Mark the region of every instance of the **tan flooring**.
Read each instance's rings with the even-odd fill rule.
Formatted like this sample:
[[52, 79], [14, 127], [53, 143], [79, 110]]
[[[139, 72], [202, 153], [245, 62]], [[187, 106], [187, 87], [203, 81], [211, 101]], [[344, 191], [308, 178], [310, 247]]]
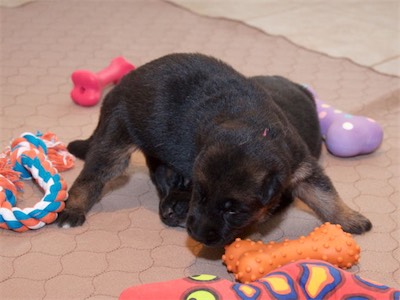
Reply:
[[[362, 249], [360, 264], [350, 270], [357, 274], [394, 287], [400, 288], [400, 123], [400, 78], [380, 73], [342, 58], [334, 58], [289, 41], [285, 38], [267, 34], [236, 21], [200, 16], [164, 1], [91, 0], [83, 1], [52, 0], [48, 1], [37, 1], [15, 8], [0, 8], [1, 30], [0, 55], [0, 144], [2, 148], [24, 131], [53, 131], [66, 143], [78, 138], [87, 138], [96, 125], [100, 106], [86, 108], [75, 105], [70, 98], [71, 83], [70, 74], [77, 69], [101, 70], [115, 56], [122, 55], [138, 66], [158, 57], [173, 52], [201, 52], [221, 58], [246, 75], [267, 74], [280, 74], [298, 82], [310, 84], [326, 102], [351, 113], [365, 115], [376, 119], [384, 128], [384, 142], [374, 154], [347, 159], [342, 159], [332, 156], [324, 149], [321, 161], [345, 202], [371, 219], [374, 225], [372, 231], [355, 237]], [[60, 229], [52, 224], [41, 229], [20, 234], [0, 229], [0, 299], [115, 299], [123, 289], [131, 285], [172, 279], [200, 273], [208, 273], [232, 279], [221, 262], [221, 251], [209, 249], [190, 239], [184, 229], [164, 227], [158, 216], [158, 200], [140, 153], [135, 153], [126, 176], [114, 183], [102, 201], [95, 206], [84, 226], [73, 229]], [[308, 208], [297, 201], [285, 214], [278, 216], [252, 236], [265, 241], [299, 237], [321, 223]], [[43, 195], [34, 184], [27, 182], [24, 194], [20, 193], [18, 205], [22, 207], [38, 200]], [[62, 174], [70, 186], [83, 166], [83, 161], [77, 161], [75, 168]], [[301, 9], [297, 2], [278, 1], [296, 9]]]
[[[334, 1], [324, 0], [198, 0], [167, 0], [170, 2], [188, 9], [199, 14], [212, 17], [220, 17], [239, 21], [274, 35], [283, 36], [301, 46], [336, 57], [348, 58], [359, 64], [370, 67], [379, 72], [400, 76], [400, 0], [340, 0]], [[0, 6], [7, 7], [15, 7], [39, 0], [0, 0]]]
[[282, 36], [301, 46], [336, 57], [346, 57], [359, 64], [371, 67], [376, 70], [384, 73], [400, 76], [400, 0], [340, 0], [336, 1], [322, 0], [250, 0], [246, 1], [234, 0], [171, 0], [171, 2], [178, 4], [200, 14], [215, 17], [222, 17], [237, 20], [260, 29], [270, 34]]

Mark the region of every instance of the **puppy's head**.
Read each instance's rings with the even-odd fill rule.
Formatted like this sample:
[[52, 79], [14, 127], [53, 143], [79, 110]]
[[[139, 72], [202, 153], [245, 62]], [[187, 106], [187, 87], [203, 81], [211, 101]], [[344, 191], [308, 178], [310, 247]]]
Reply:
[[[193, 191], [186, 225], [189, 234], [196, 240], [210, 246], [220, 246], [228, 244], [243, 233], [248, 226], [261, 221], [279, 205], [280, 196], [283, 191], [283, 183], [286, 179], [287, 166], [282, 164], [282, 160], [277, 153], [265, 152], [259, 153], [261, 149], [254, 148], [254, 143], [247, 143], [240, 145], [229, 145], [217, 143], [201, 151], [195, 162], [193, 176]], [[277, 152], [272, 147], [271, 152]]]

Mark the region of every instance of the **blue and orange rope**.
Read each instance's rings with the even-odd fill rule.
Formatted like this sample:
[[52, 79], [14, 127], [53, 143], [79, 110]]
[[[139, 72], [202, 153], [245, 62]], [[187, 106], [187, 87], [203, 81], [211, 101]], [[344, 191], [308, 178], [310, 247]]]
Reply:
[[[61, 143], [53, 133], [47, 133], [43, 136], [30, 133], [25, 133], [12, 142], [10, 150], [1, 155], [0, 174], [0, 228], [21, 232], [31, 229], [37, 229], [42, 227], [55, 221], [59, 212], [63, 210], [68, 196], [67, 189], [67, 185], [58, 172], [72, 167], [74, 162], [74, 157], [67, 151], [65, 146]], [[21, 209], [16, 207], [17, 197], [17, 192], [21, 187], [20, 179], [24, 180], [29, 179], [34, 179], [44, 192], [43, 198], [32, 207]]]

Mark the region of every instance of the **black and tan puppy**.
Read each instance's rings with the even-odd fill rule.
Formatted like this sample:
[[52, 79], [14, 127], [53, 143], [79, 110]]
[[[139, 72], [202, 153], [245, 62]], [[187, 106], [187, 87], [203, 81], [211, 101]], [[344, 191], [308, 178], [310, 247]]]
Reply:
[[321, 149], [321, 136], [313, 98], [304, 88], [281, 77], [245, 77], [221, 61], [198, 54], [172, 54], [146, 64], [127, 75], [105, 98], [97, 128], [89, 139], [72, 142], [68, 147], [71, 152], [85, 160], [84, 168], [71, 188], [66, 207], [59, 217], [59, 226], [77, 226], [85, 222], [85, 215], [100, 198], [105, 183], [122, 173], [128, 164], [131, 153], [136, 149], [140, 149], [146, 157], [151, 177], [157, 188], [160, 198], [160, 216], [165, 223], [176, 227], [186, 221], [187, 230], [193, 238], [207, 245], [223, 245], [230, 242], [250, 225], [264, 220], [282, 205], [297, 197], [310, 206], [323, 221], [341, 224], [346, 232], [361, 233], [371, 228], [370, 221], [344, 203], [317, 162]]

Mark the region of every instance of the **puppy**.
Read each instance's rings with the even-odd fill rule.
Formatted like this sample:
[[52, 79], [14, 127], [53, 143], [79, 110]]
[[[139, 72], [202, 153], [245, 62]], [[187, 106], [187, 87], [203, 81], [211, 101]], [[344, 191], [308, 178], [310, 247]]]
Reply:
[[93, 134], [86, 140], [73, 141], [67, 148], [78, 157], [85, 159], [84, 168], [70, 189], [66, 207], [59, 217], [60, 226], [79, 226], [85, 221], [85, 215], [100, 198], [105, 183], [122, 173], [128, 165], [131, 153], [138, 148], [143, 152], [150, 170], [150, 175], [157, 188], [160, 198], [160, 216], [165, 223], [174, 226], [182, 225], [186, 221], [187, 232], [195, 239], [207, 245], [219, 246], [227, 244], [252, 224], [264, 221], [283, 205], [291, 202], [294, 197], [301, 199], [324, 221], [341, 224], [345, 231], [358, 234], [369, 230], [372, 226], [369, 220], [349, 207], [342, 201], [329, 178], [325, 175], [317, 161], [321, 151], [321, 137], [314, 99], [306, 89], [281, 77], [264, 76], [247, 78], [219, 60], [199, 54], [172, 54], [153, 61], [129, 73], [104, 99], [98, 124]]

